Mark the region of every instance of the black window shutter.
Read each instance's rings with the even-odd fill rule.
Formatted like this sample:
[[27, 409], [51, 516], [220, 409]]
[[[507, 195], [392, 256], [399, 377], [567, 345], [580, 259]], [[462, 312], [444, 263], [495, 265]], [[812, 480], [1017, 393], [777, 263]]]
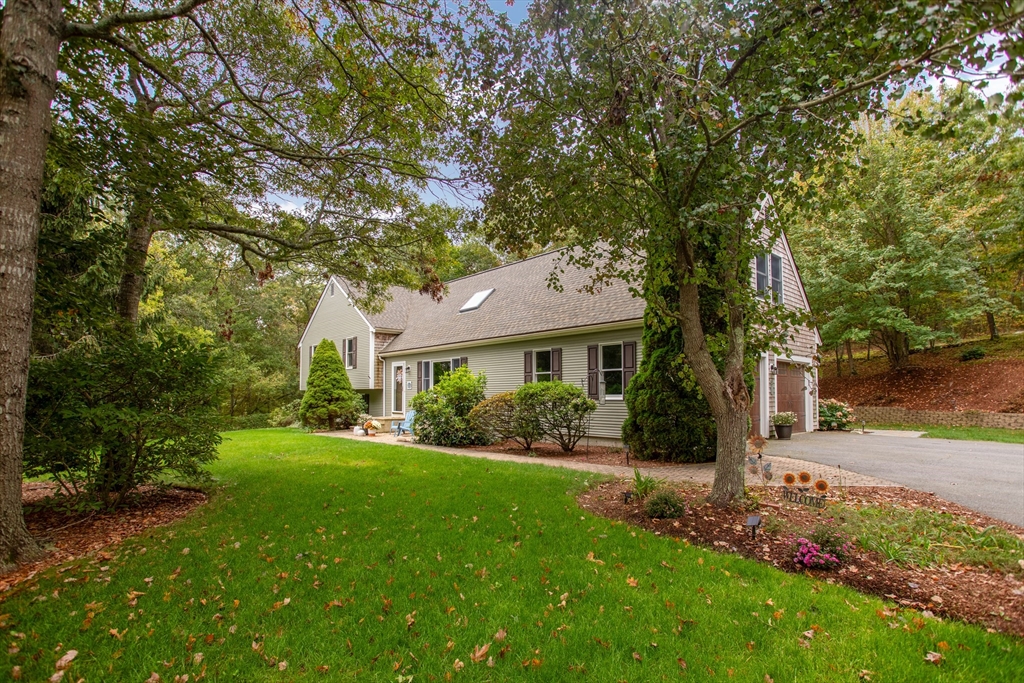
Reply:
[[464, 367], [468, 366], [468, 357], [460, 357], [459, 361], [460, 363], [460, 367]]
[[357, 349], [357, 342], [358, 338], [353, 336], [352, 341], [352, 367], [354, 370], [357, 366], [357, 360], [358, 356]]
[[562, 348], [551, 348], [551, 362], [552, 380], [562, 380]]
[[417, 362], [417, 393], [423, 392], [423, 362]]
[[587, 360], [588, 366], [587, 381], [587, 393], [588, 397], [595, 400], [599, 398], [599, 368], [598, 364], [599, 346], [590, 344], [587, 348]]
[[524, 354], [524, 383], [529, 383], [533, 381], [533, 351], [526, 351]]
[[636, 341], [623, 342], [623, 390], [627, 387], [630, 380], [636, 373]]

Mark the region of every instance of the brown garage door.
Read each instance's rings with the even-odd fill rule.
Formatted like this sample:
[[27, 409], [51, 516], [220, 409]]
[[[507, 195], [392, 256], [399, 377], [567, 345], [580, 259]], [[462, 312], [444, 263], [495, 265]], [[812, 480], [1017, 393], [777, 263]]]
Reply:
[[755, 381], [751, 405], [750, 414], [752, 423], [750, 433], [750, 435], [762, 435], [760, 420], [760, 396], [759, 377], [755, 377]]
[[806, 431], [806, 408], [803, 366], [795, 364], [779, 362], [777, 366], [778, 370], [776, 383], [778, 412], [793, 412], [797, 414], [797, 421], [793, 426], [793, 432], [801, 432]]

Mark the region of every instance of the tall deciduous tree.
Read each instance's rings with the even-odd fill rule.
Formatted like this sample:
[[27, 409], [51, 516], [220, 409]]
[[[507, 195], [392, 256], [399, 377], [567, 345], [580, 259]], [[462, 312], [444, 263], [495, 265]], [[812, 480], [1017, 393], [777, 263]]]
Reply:
[[[436, 295], [441, 285], [435, 273], [417, 263], [450, 224], [450, 214], [424, 207], [417, 192], [435, 177], [432, 165], [440, 156], [447, 115], [445, 100], [438, 86], [440, 42], [454, 34], [439, 16], [436, 2], [214, 2], [210, 0], [74, 3], [57, 0], [7, 0], [0, 31], [0, 305], [0, 565], [17, 561], [37, 552], [21, 521], [20, 464], [41, 189], [53, 106], [59, 120], [108, 145], [97, 151], [93, 168], [118, 171], [128, 233], [116, 306], [130, 330], [137, 320], [146, 258], [153, 233], [161, 229], [183, 235], [206, 233], [232, 243], [259, 269], [268, 261], [309, 255], [365, 287], [368, 296], [379, 295], [390, 283], [420, 284]], [[277, 210], [265, 200], [272, 192], [307, 201], [297, 214]]]
[[[468, 76], [467, 94], [478, 96], [479, 112], [468, 123], [467, 163], [490, 190], [484, 200], [490, 226], [506, 245], [566, 241], [579, 247], [567, 256], [570, 263], [598, 266], [595, 287], [613, 277], [647, 285], [648, 303], [681, 326], [685, 356], [716, 420], [718, 449], [712, 500], [722, 505], [743, 496], [745, 444], [750, 396], [744, 381], [744, 361], [750, 347], [786, 344], [786, 326], [797, 319], [788, 310], [759, 302], [751, 288], [751, 262], [778, 236], [780, 228], [765, 194], [783, 192], [796, 171], [811, 171], [823, 151], [843, 145], [849, 124], [862, 110], [881, 105], [896, 87], [938, 63], [957, 71], [967, 63], [980, 67], [998, 50], [1020, 57], [1019, 32], [1024, 8], [992, 3], [966, 3], [935, 8], [925, 3], [776, 0], [686, 0], [595, 3], [558, 1], [532, 4], [530, 20], [517, 30], [498, 33]], [[701, 300], [709, 291], [723, 299], [717, 313], [725, 331], [713, 334], [700, 319]], [[670, 306], [658, 292], [674, 282], [679, 308]], [[994, 29], [1004, 33], [995, 46], [981, 39]], [[645, 267], [649, 259], [670, 265], [666, 271]]]

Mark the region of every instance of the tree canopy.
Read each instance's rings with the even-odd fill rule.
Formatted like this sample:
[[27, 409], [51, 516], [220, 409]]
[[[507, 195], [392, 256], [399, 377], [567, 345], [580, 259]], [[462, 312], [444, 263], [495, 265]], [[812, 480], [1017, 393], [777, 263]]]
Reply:
[[[1020, 30], [1024, 9], [986, 3], [953, 5], [938, 13], [925, 4], [835, 2], [682, 0], [662, 3], [536, 2], [523, 26], [494, 33], [479, 59], [465, 71], [466, 91], [477, 98], [478, 109], [467, 125], [466, 163], [486, 189], [484, 203], [491, 235], [509, 247], [559, 241], [577, 246], [566, 254], [569, 264], [597, 265], [594, 286], [620, 278], [650, 293], [646, 301], [681, 327], [685, 357], [717, 422], [718, 459], [712, 499], [723, 504], [743, 495], [743, 462], [749, 395], [744, 380], [745, 358], [752, 349], [784, 346], [787, 326], [797, 321], [792, 311], [760, 302], [751, 290], [751, 261], [778, 237], [780, 226], [766, 196], [782, 193], [797, 173], [808, 175], [830, 153], [848, 143], [848, 127], [863, 111], [881, 108], [923, 72], [983, 68], [997, 55], [1005, 56], [1011, 73], [1021, 53]], [[699, 303], [705, 295], [721, 297], [722, 334], [704, 328]], [[660, 297], [664, 286], [676, 284], [678, 307]], [[998, 41], [982, 39], [995, 31]]]

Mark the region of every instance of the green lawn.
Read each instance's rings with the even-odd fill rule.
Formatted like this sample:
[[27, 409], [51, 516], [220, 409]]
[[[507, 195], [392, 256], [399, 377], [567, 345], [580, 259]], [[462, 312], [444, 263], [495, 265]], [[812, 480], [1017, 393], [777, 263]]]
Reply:
[[928, 425], [902, 424], [867, 424], [867, 430], [894, 430], [917, 431], [925, 432], [924, 437], [931, 438], [999, 442], [1024, 444], [1024, 430], [978, 427], [951, 427]]
[[[214, 681], [376, 680], [398, 682], [444, 680], [651, 681], [683, 678], [755, 681], [858, 681], [862, 669], [875, 681], [1015, 681], [1024, 679], [1024, 645], [1020, 640], [889, 608], [877, 599], [732, 556], [720, 555], [582, 513], [571, 496], [587, 483], [585, 473], [460, 458], [432, 452], [320, 437], [286, 429], [228, 433], [214, 472], [220, 485], [209, 504], [184, 522], [144, 534], [115, 550], [113, 559], [84, 562], [61, 574], [51, 571], [0, 605], [1, 621], [18, 653], [3, 653], [5, 673], [20, 664], [26, 681], [46, 681], [64, 650], [80, 652], [64, 680], [144, 682], [155, 670], [165, 682], [186, 674]], [[472, 662], [474, 648], [491, 644], [483, 662]], [[930, 650], [944, 654], [939, 666], [924, 661]]]

